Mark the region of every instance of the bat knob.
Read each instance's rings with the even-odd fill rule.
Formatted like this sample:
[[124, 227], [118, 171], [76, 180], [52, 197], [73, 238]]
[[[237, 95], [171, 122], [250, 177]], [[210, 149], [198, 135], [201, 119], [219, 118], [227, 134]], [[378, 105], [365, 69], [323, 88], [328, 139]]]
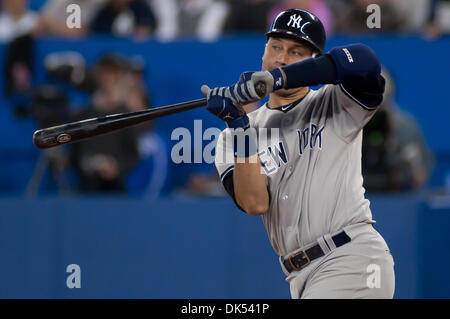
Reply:
[[260, 98], [262, 98], [266, 96], [266, 84], [262, 81], [260, 81], [255, 84], [255, 90], [257, 94], [258, 94]]

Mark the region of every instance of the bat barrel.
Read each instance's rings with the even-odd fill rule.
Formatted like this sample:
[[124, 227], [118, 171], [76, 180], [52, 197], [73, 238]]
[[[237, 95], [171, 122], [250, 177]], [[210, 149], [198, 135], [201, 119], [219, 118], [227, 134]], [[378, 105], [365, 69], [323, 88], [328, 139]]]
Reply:
[[207, 102], [205, 98], [186, 102], [157, 108], [142, 111], [109, 115], [102, 117], [89, 119], [38, 130], [33, 135], [33, 142], [37, 148], [44, 149], [54, 147], [64, 144], [76, 142], [88, 138], [111, 132], [138, 124], [161, 117], [185, 111], [205, 105]]
[[[38, 148], [42, 149], [49, 148], [60, 145], [69, 143], [100, 134], [101, 134], [98, 130], [99, 124], [97, 119], [90, 119], [92, 120], [76, 122], [38, 130], [33, 134], [33, 142]], [[97, 133], [99, 134], [93, 134], [93, 132]]]

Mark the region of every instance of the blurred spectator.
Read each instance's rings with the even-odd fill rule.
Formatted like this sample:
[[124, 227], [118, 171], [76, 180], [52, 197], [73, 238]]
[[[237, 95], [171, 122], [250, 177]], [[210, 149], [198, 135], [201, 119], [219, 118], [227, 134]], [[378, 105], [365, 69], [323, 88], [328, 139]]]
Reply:
[[229, 13], [229, 6], [226, 0], [147, 0], [147, 2], [154, 11], [158, 23], [156, 31], [156, 35], [160, 40], [167, 41], [172, 40], [178, 37], [197, 37], [201, 40], [206, 41], [216, 40], [222, 33], [226, 19]]
[[[41, 7], [37, 24], [34, 29], [34, 34], [38, 36], [43, 35], [70, 36], [78, 36], [86, 34], [88, 30], [88, 27], [100, 8], [105, 4], [107, 0], [48, 0], [42, 8]], [[70, 4], [77, 4], [80, 8], [80, 28], [69, 28], [67, 25], [67, 19], [69, 16], [67, 9]]]
[[321, 21], [324, 27], [327, 36], [331, 35], [333, 31], [334, 21], [333, 15], [326, 1], [322, 0], [284, 0], [280, 1], [280, 5], [273, 8], [272, 9], [266, 21], [267, 29], [278, 14], [283, 11], [288, 9], [295, 8], [306, 10], [312, 13], [318, 17]]
[[124, 82], [123, 80], [125, 86], [124, 91], [126, 91], [127, 96], [126, 103], [128, 108], [132, 111], [139, 111], [144, 110], [148, 108], [150, 104], [150, 100], [146, 86], [143, 80], [144, 60], [139, 56], [136, 56], [129, 58], [125, 66], [124, 73]]
[[403, 20], [403, 25], [402, 29], [407, 32], [417, 32], [422, 33], [425, 28], [427, 19], [431, 6], [431, 0], [398, 0], [392, 2], [392, 6], [393, 4], [399, 12], [402, 12]]
[[7, 46], [5, 64], [5, 93], [9, 95], [17, 95], [12, 98], [17, 98], [20, 96], [25, 97], [31, 93], [32, 85], [33, 54], [34, 43], [33, 38], [28, 34], [16, 37], [9, 42]]
[[[395, 1], [381, 0], [337, 0], [333, 1], [329, 1], [331, 7], [334, 13], [335, 19], [334, 24], [336, 32], [390, 32], [405, 31], [406, 17], [404, 13], [400, 11], [399, 7]], [[367, 25], [367, 19], [371, 13], [367, 11], [368, 5], [375, 4], [379, 6], [381, 13], [381, 28], [369, 28]]]
[[0, 14], [0, 42], [8, 42], [16, 37], [25, 35], [31, 31], [35, 25], [37, 20], [36, 14], [28, 9], [28, 0], [2, 0], [2, 11]]
[[[95, 70], [86, 67], [84, 57], [79, 53], [75, 51], [63, 51], [52, 53], [47, 55], [44, 61], [47, 72], [51, 75], [86, 93], [93, 93], [97, 90], [98, 82], [96, 78]], [[138, 111], [146, 109], [150, 103], [146, 87], [143, 78], [144, 60], [139, 56], [134, 56], [130, 58], [126, 58], [117, 56], [116, 58], [122, 61], [122, 75], [120, 92], [116, 92], [127, 96], [124, 99], [124, 104], [128, 107], [130, 111]]]
[[158, 198], [164, 192], [167, 185], [169, 160], [168, 155], [169, 151], [168, 146], [165, 141], [156, 131], [148, 129], [141, 133], [138, 144], [139, 156], [139, 162], [126, 178], [126, 185], [127, 191], [131, 194], [144, 196], [147, 198]]
[[117, 36], [133, 36], [139, 39], [148, 37], [155, 31], [157, 23], [153, 12], [145, 0], [109, 0], [99, 11], [94, 18], [90, 27], [91, 31], [95, 33], [108, 33]]
[[[82, 192], [125, 192], [124, 178], [134, 167], [138, 161], [138, 133], [135, 127], [96, 137], [72, 145], [72, 161], [80, 177], [80, 187]], [[99, 60], [96, 67], [96, 73], [98, 77], [98, 87], [94, 94], [92, 107], [84, 109], [77, 115], [77, 120], [117, 113], [129, 112], [125, 102], [126, 92], [123, 91], [123, 62], [115, 56], [106, 55]]]
[[226, 32], [264, 32], [268, 30], [267, 22], [270, 9], [274, 6], [275, 2], [274, 0], [230, 0], [229, 2], [231, 7], [230, 14], [228, 15], [224, 30]]
[[147, 0], [148, 4], [154, 12], [157, 23], [158, 21], [157, 26], [155, 32], [155, 36], [160, 40], [165, 41], [169, 41], [173, 39], [177, 36], [178, 28], [177, 18], [178, 12], [178, 4], [177, 0]]
[[222, 34], [225, 22], [229, 12], [229, 7], [228, 3], [222, 0], [177, 0], [179, 8], [177, 16], [177, 23], [178, 27], [177, 36], [186, 37], [195, 36], [204, 41], [211, 41], [217, 39]]
[[427, 21], [426, 32], [426, 36], [430, 39], [435, 39], [442, 34], [450, 34], [450, 0], [432, 0], [431, 3], [430, 10]]
[[393, 192], [415, 190], [423, 186], [432, 173], [434, 158], [425, 141], [420, 128], [412, 116], [398, 107], [395, 102], [395, 84], [389, 72], [385, 68], [382, 73], [386, 80], [386, 89], [383, 102], [373, 117], [364, 128], [363, 133], [362, 160], [362, 171], [364, 179], [364, 187], [369, 192]]
[[[139, 161], [137, 165], [126, 178], [126, 185], [127, 191], [131, 194], [144, 196], [153, 199], [159, 197], [164, 190], [168, 177], [168, 146], [159, 133], [154, 130], [154, 124], [152, 120], [141, 124], [135, 127], [139, 134], [138, 145]], [[127, 98], [125, 102], [130, 111], [141, 111], [149, 108], [151, 104], [149, 94], [143, 79], [143, 75], [145, 68], [144, 60], [139, 56], [134, 56], [128, 59], [123, 75], [124, 79], [123, 83]]]
[[[79, 53], [71, 51], [50, 53], [45, 59], [46, 71], [53, 76], [83, 91], [94, 95], [93, 101], [95, 106], [102, 109], [111, 105], [121, 105], [121, 107], [101, 114], [147, 110], [150, 104], [150, 98], [144, 80], [145, 63], [141, 56], [124, 57], [117, 55], [108, 55], [100, 60], [100, 66], [106, 64], [107, 68], [106, 73], [107, 77], [103, 76], [104, 70], [99, 74], [99, 67], [92, 70], [86, 67], [84, 59]], [[137, 149], [137, 164], [123, 176], [123, 185], [128, 194], [144, 196], [148, 198], [156, 198], [162, 193], [167, 181], [168, 169], [168, 147], [159, 133], [153, 130], [153, 122], [149, 121], [133, 127], [132, 134], [138, 140], [134, 142]], [[83, 112], [78, 118], [92, 117], [94, 114]], [[108, 142], [98, 140], [99, 144]]]

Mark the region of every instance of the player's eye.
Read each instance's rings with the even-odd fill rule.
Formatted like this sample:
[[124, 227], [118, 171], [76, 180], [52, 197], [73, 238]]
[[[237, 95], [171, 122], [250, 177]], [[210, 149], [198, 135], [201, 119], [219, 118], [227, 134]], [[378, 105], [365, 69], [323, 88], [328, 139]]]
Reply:
[[272, 45], [272, 48], [275, 50], [279, 50], [282, 48], [280, 46], [276, 45]]

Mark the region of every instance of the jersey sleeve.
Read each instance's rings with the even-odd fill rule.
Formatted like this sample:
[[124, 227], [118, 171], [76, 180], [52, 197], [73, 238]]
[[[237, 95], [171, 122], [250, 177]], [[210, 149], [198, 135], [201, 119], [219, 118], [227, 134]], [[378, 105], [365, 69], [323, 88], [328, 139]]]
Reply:
[[216, 146], [215, 165], [222, 182], [227, 174], [229, 174], [234, 168], [234, 159], [232, 139], [231, 131], [227, 128], [220, 133]]
[[379, 84], [375, 84], [366, 91], [353, 85], [343, 83], [336, 85], [327, 85], [325, 89], [329, 97], [332, 110], [334, 127], [337, 134], [347, 142], [351, 142], [369, 121], [376, 111], [378, 106], [382, 101], [382, 93], [384, 89], [384, 79]]
[[229, 129], [225, 129], [219, 136], [218, 141], [216, 145], [215, 165], [219, 175], [222, 183], [226, 191], [233, 200], [235, 204], [241, 211], [245, 212], [238, 204], [235, 197], [234, 190], [233, 176], [234, 168], [234, 159], [232, 139], [231, 133]]

